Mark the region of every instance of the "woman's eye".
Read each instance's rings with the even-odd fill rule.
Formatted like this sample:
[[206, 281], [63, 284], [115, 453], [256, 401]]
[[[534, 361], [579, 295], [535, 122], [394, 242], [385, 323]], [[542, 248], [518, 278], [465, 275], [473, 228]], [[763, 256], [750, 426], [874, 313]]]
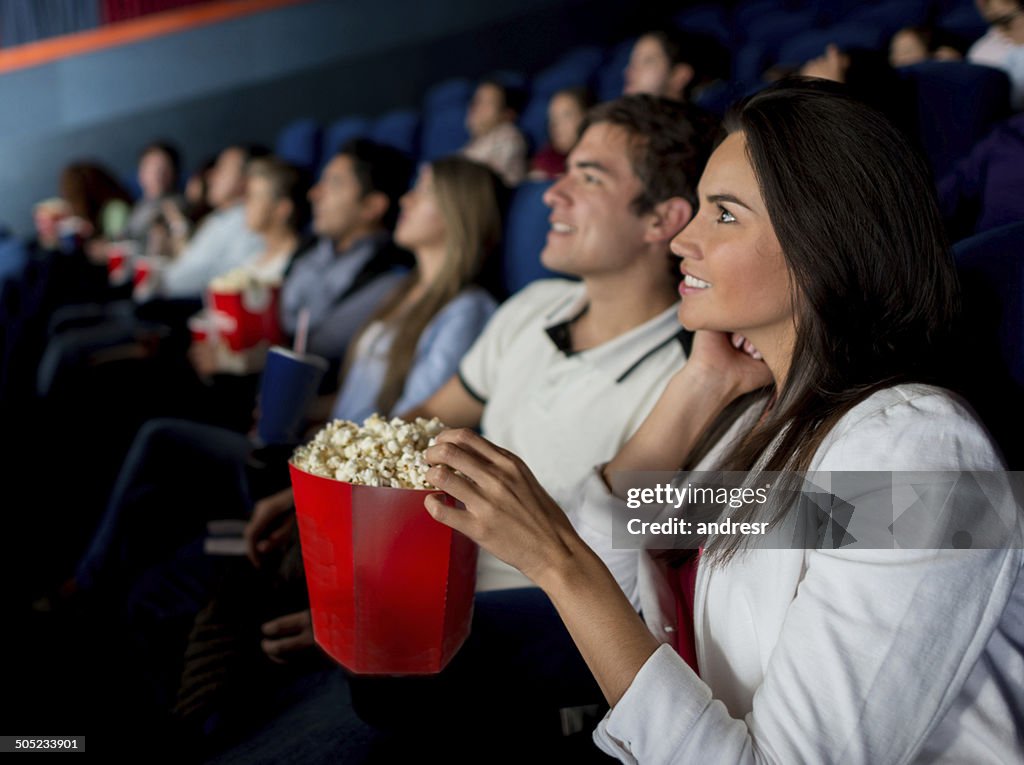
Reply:
[[719, 215], [717, 219], [717, 223], [731, 223], [736, 221], [734, 215], [726, 209], [722, 207], [719, 207]]
[[598, 183], [599, 179], [594, 175], [588, 173], [584, 173], [583, 176], [584, 182], [588, 184], [594, 184]]

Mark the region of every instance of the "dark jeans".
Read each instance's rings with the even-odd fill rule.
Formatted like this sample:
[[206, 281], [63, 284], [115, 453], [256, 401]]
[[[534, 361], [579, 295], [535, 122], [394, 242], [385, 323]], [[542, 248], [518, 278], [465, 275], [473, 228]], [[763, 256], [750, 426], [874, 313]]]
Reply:
[[132, 576], [165, 558], [187, 542], [203, 535], [207, 521], [220, 518], [245, 518], [251, 510], [250, 482], [247, 464], [252, 448], [246, 437], [232, 431], [187, 421], [162, 419], [150, 421], [141, 428], [123, 465], [104, 515], [75, 574], [79, 586], [86, 590], [117, 582], [126, 587]]
[[480, 593], [476, 594], [471, 634], [451, 663], [439, 675], [424, 677], [349, 677], [353, 707], [361, 720], [383, 731], [416, 733], [425, 740], [456, 740], [474, 734], [489, 738], [496, 735], [530, 746], [530, 740], [552, 741], [560, 735], [560, 708], [604, 704], [602, 694], [550, 600], [538, 587]]

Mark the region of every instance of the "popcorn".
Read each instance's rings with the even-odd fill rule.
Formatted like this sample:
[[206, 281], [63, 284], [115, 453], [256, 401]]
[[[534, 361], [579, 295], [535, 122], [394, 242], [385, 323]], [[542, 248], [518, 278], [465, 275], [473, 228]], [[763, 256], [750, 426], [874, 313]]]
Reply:
[[228, 272], [211, 280], [209, 287], [212, 291], [220, 293], [241, 293], [247, 290], [279, 286], [280, 280], [269, 282], [261, 279], [249, 269], [242, 267]]
[[292, 461], [299, 469], [320, 476], [350, 483], [369, 486], [412, 489], [434, 489], [424, 478], [428, 467], [422, 453], [435, 442], [435, 438], [446, 427], [436, 418], [431, 419], [417, 418], [412, 424], [395, 417], [389, 421], [375, 414], [365, 420], [362, 427], [350, 421], [335, 420], [320, 430], [311, 442], [296, 449]]

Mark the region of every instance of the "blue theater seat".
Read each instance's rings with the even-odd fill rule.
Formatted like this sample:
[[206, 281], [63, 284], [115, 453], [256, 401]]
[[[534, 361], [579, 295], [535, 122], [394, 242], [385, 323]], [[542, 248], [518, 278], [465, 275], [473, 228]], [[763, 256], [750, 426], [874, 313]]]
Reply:
[[505, 290], [511, 295], [534, 280], [560, 276], [541, 265], [540, 254], [544, 247], [549, 226], [548, 219], [551, 210], [543, 203], [543, 194], [553, 184], [549, 181], [536, 181], [523, 183], [514, 191], [509, 207], [506, 223], [503, 266]]
[[1011, 469], [1024, 470], [1024, 256], [1024, 220], [980, 234], [955, 244], [954, 251], [963, 292], [963, 336], [959, 350], [963, 355], [955, 360], [962, 371], [969, 398], [1000, 444]]
[[1005, 73], [993, 68], [960, 62], [927, 62], [898, 70], [912, 84], [917, 104], [917, 117], [920, 142], [936, 178], [941, 178], [987, 134], [995, 124], [1009, 115], [1010, 82]]
[[367, 118], [362, 116], [349, 116], [340, 119], [328, 126], [323, 135], [322, 148], [322, 164], [326, 164], [346, 143], [354, 139], [368, 137], [371, 131], [371, 124]]
[[423, 117], [422, 139], [420, 153], [422, 160], [429, 161], [456, 152], [468, 142], [469, 136], [465, 126], [466, 104], [450, 106], [426, 112]]
[[278, 135], [275, 144], [275, 155], [309, 172], [315, 171], [319, 166], [323, 135], [321, 127], [317, 121], [311, 118], [307, 118], [294, 121], [285, 126]]
[[595, 76], [595, 94], [599, 101], [613, 100], [621, 95], [624, 85], [624, 70], [628, 64], [631, 51], [636, 41], [635, 38], [621, 42], [613, 48]]
[[842, 50], [858, 49], [869, 50], [879, 50], [887, 44], [886, 36], [881, 30], [864, 25], [850, 23], [837, 25], [827, 29], [812, 30], [795, 35], [780, 46], [776, 60], [779, 64], [797, 66], [823, 54], [827, 45], [835, 44]]
[[414, 109], [402, 109], [389, 112], [375, 120], [371, 128], [370, 137], [377, 142], [400, 150], [411, 156], [415, 157], [418, 152], [420, 127], [420, 114]]

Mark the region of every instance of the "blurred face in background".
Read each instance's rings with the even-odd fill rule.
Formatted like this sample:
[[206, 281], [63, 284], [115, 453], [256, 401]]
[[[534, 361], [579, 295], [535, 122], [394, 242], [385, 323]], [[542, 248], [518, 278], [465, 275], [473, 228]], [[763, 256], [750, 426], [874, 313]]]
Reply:
[[241, 148], [231, 147], [222, 151], [210, 172], [208, 184], [208, 203], [215, 209], [229, 206], [241, 200], [245, 192], [245, 170], [246, 160], [245, 153]]
[[170, 160], [164, 152], [159, 150], [150, 150], [143, 155], [140, 160], [137, 173], [138, 182], [146, 199], [158, 199], [173, 192], [174, 174], [174, 169]]
[[467, 110], [466, 127], [471, 136], [475, 138], [485, 134], [493, 129], [508, 118], [504, 95], [500, 88], [490, 83], [484, 83], [477, 88]]
[[409, 250], [435, 249], [443, 246], [446, 240], [446, 231], [445, 222], [434, 190], [433, 171], [429, 165], [424, 165], [420, 172], [415, 185], [400, 199], [401, 213], [396, 226], [394, 237], [396, 243]]
[[636, 42], [631, 53], [629, 62], [624, 72], [625, 78], [623, 95], [646, 94], [679, 100], [694, 74], [693, 69], [688, 64], [678, 63], [673, 65], [661, 42], [653, 35], [645, 35]]
[[890, 64], [894, 67], [910, 66], [925, 61], [930, 57], [927, 47], [921, 37], [912, 30], [904, 29], [896, 33], [892, 39], [890, 46]]
[[282, 200], [275, 195], [272, 183], [265, 177], [253, 175], [248, 178], [246, 185], [245, 204], [246, 226], [255, 233], [265, 233], [278, 225], [281, 217], [280, 209]]
[[561, 154], [567, 154], [575, 143], [584, 117], [584, 110], [577, 99], [567, 94], [556, 94], [549, 103], [548, 112], [548, 127], [549, 135], [553, 148]]
[[340, 247], [347, 246], [354, 235], [364, 227], [374, 225], [374, 211], [370, 202], [373, 195], [365, 195], [355, 172], [352, 158], [346, 155], [337, 155], [326, 165], [317, 184], [313, 186], [308, 195], [312, 206], [313, 228], [318, 236], [329, 238]]

